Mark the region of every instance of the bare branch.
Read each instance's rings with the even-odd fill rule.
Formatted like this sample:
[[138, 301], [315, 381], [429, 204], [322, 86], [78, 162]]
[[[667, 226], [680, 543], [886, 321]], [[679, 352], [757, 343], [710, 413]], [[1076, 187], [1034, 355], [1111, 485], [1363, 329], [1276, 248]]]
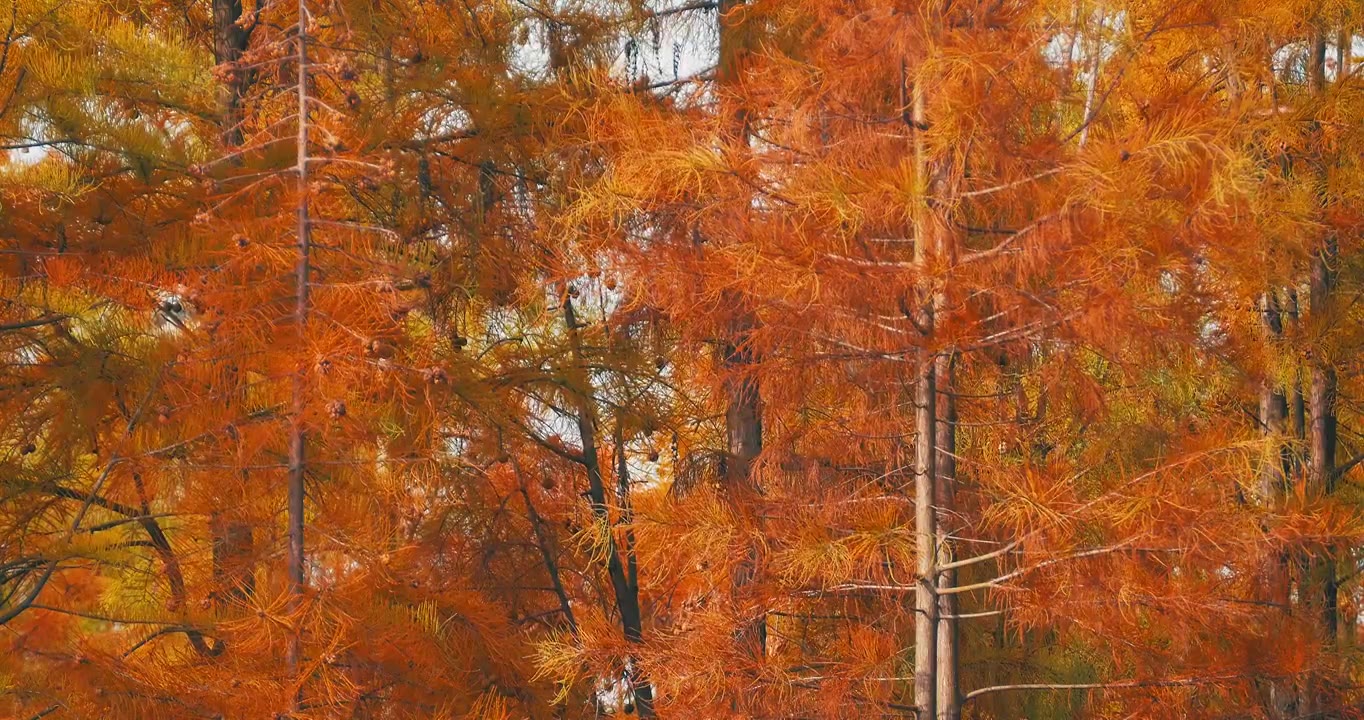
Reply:
[[963, 696], [963, 700], [967, 701], [987, 694], [1027, 690], [1056, 690], [1103, 689], [1173, 687], [1205, 685], [1244, 677], [1240, 675], [1164, 680], [1142, 680], [1087, 683], [1033, 683], [990, 686], [981, 688], [968, 692]]

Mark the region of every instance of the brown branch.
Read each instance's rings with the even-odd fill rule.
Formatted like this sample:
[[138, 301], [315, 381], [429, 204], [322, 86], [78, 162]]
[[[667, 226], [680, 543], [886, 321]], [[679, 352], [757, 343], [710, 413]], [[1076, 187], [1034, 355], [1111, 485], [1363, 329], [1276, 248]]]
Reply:
[[[47, 490], [55, 496], [85, 502], [86, 506], [95, 505], [126, 516], [114, 524], [134, 522], [140, 525], [149, 537], [151, 547], [155, 550], [165, 569], [172, 596], [170, 610], [177, 610], [184, 607], [187, 591], [180, 565], [165, 533], [147, 509], [147, 501], [140, 479], [137, 483], [139, 496], [143, 506], [142, 511], [95, 494], [87, 494], [73, 489], [60, 486], [53, 486]], [[205, 657], [217, 657], [226, 648], [222, 642], [206, 643], [202, 631], [185, 625], [183, 630], [198, 654]], [[115, 525], [110, 523], [103, 523], [91, 528], [87, 532], [93, 533]]]
[[970, 197], [985, 196], [1021, 185], [1029, 183], [1061, 172], [1063, 168], [1053, 168], [1021, 179], [995, 186], [969, 191], [962, 192], [958, 195], [963, 198]]
[[1241, 679], [1243, 675], [1233, 675], [1216, 677], [1161, 680], [1143, 680], [1088, 683], [1031, 683], [991, 686], [980, 688], [964, 694], [962, 701], [966, 702], [986, 694], [1026, 690], [1056, 690], [1103, 689], [1172, 687], [1191, 686], [1209, 684], [1232, 679]]
[[938, 594], [958, 594], [997, 586], [1007, 581], [1065, 561], [1113, 553], [1128, 549], [1130, 541], [1115, 545], [1074, 553], [1044, 561], [1027, 567], [1021, 568], [989, 580], [967, 585], [938, 589]]
[[984, 260], [1001, 254], [1015, 243], [1018, 239], [1035, 230], [1044, 223], [1057, 217], [1060, 213], [1051, 213], [1038, 219], [1010, 235], [993, 248], [972, 253], [965, 256], [959, 261], [958, 265]]
[[718, 8], [718, 3], [710, 0], [699, 0], [678, 6], [652, 12], [646, 14], [646, 18], [655, 19], [662, 18], [681, 13], [699, 10], [712, 10]]
[[[8, 609], [0, 613], [0, 625], [5, 625], [27, 609], [39, 607], [35, 601], [58, 567], [59, 559], [52, 559], [49, 563], [28, 594], [20, 601]], [[107, 480], [115, 465], [123, 459], [119, 451], [115, 450], [83, 503], [72, 524], [64, 533], [63, 542], [69, 542], [78, 530], [80, 525], [103, 485]], [[139, 407], [126, 424], [121, 442], [126, 442], [146, 411], [160, 386], [164, 373], [164, 369], [156, 377]], [[139, 514], [134, 509], [132, 514]]]
[[69, 317], [65, 315], [47, 315], [35, 319], [13, 323], [0, 325], [0, 332], [5, 332], [53, 324], [66, 320]]
[[549, 540], [544, 530], [544, 522], [531, 501], [525, 480], [519, 463], [512, 459], [511, 464], [519, 484], [519, 489], [527, 508], [527, 512], [536, 540], [536, 544], [551, 580], [554, 592], [559, 601], [561, 609], [572, 635], [577, 636], [578, 627], [571, 608], [570, 600], [562, 583], [558, 566], [553, 555]]
[[35, 603], [31, 603], [30, 609], [41, 610], [92, 620], [119, 624], [134, 625], [173, 625], [174, 623], [156, 620], [121, 618], [106, 616], [98, 614]]

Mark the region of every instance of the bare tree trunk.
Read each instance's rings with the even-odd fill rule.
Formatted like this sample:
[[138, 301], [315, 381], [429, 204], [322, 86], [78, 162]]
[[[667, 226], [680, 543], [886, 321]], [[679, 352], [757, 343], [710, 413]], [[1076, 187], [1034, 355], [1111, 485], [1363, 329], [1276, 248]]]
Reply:
[[562, 582], [561, 574], [554, 554], [552, 541], [546, 530], [546, 524], [536, 509], [530, 497], [529, 491], [519, 463], [512, 459], [512, 467], [518, 482], [518, 488], [527, 509], [527, 515], [540, 553], [567, 627], [573, 636], [578, 636], [578, 627], [567, 592]]
[[[763, 449], [762, 408], [759, 383], [747, 373], [755, 361], [753, 350], [746, 344], [746, 337], [751, 328], [751, 322], [738, 323], [735, 333], [735, 344], [724, 348], [727, 448], [724, 464], [725, 482], [730, 498], [742, 507], [757, 490], [752, 467]], [[739, 628], [739, 640], [753, 658], [763, 658], [766, 653], [766, 618], [763, 614]], [[756, 578], [759, 560], [757, 548], [750, 546], [735, 572], [733, 583], [736, 590], [751, 584]]]
[[[597, 418], [594, 403], [595, 392], [582, 357], [577, 318], [569, 295], [565, 293], [563, 304], [564, 319], [574, 361], [573, 380], [576, 403], [575, 414], [582, 447], [582, 460], [589, 482], [587, 497], [605, 547], [608, 574], [617, 608], [620, 613], [623, 633], [628, 643], [637, 644], [642, 642], [642, 616], [638, 596], [638, 587], [631, 582], [635, 562], [632, 556], [629, 562], [631, 570], [628, 574], [617, 547], [606, 499], [604, 476], [596, 443]], [[631, 676], [637, 711], [641, 717], [653, 716], [652, 688], [647, 680], [636, 676]]]
[[[630, 479], [623, 428], [623, 420], [618, 420], [615, 434], [617, 467], [617, 499], [621, 512], [621, 522], [626, 526], [625, 543], [626, 583], [633, 595], [635, 606], [639, 606], [638, 566], [633, 525], [634, 518], [630, 492]], [[637, 667], [631, 667], [630, 681], [635, 697], [637, 714], [641, 717], [653, 717], [653, 686]], [[642, 643], [642, 609], [635, 612], [641, 616], [636, 622], [634, 637], [630, 638], [630, 630], [626, 629], [627, 639], [637, 643]]]
[[[1287, 441], [1288, 402], [1274, 378], [1268, 377], [1261, 382], [1259, 420], [1261, 432], [1267, 441], [1267, 453], [1261, 465], [1256, 496], [1262, 509], [1272, 512], [1282, 509], [1287, 494], [1290, 457]], [[1260, 600], [1278, 605], [1286, 614], [1289, 609], [1289, 556], [1285, 553], [1276, 553], [1266, 561], [1260, 572]], [[1289, 683], [1269, 679], [1261, 686], [1266, 695], [1261, 699], [1271, 720], [1285, 720], [1296, 715], [1296, 699]], [[1270, 292], [1260, 297], [1261, 315], [1267, 334], [1267, 343], [1274, 344], [1283, 337], [1283, 314], [1276, 293]]]
[[740, 322], [735, 329], [735, 343], [725, 348], [723, 357], [727, 369], [731, 371], [725, 383], [727, 446], [726, 479], [731, 486], [744, 487], [752, 481], [752, 467], [763, 448], [761, 396], [758, 381], [747, 374], [755, 359], [754, 352], [745, 344], [747, 335], [752, 329], [752, 322]]
[[937, 574], [936, 549], [935, 473], [935, 362], [924, 354], [916, 383], [914, 400], [915, 434], [914, 482], [916, 517], [917, 588], [915, 598], [915, 705], [920, 718], [936, 718], [938, 623], [938, 601], [935, 585]]
[[[1319, 344], [1312, 352], [1310, 364], [1308, 451], [1307, 497], [1320, 497], [1332, 494], [1335, 488], [1337, 435], [1336, 402], [1337, 380], [1333, 357], [1325, 356], [1326, 348]], [[1338, 632], [1338, 584], [1334, 553], [1329, 551], [1323, 557], [1314, 557], [1309, 564], [1308, 605], [1315, 612], [1323, 642], [1332, 648], [1336, 644]], [[1333, 234], [1328, 234], [1311, 258], [1309, 269], [1309, 309], [1317, 326], [1329, 330], [1336, 320], [1333, 316], [1333, 291], [1336, 280], [1337, 240]], [[1310, 88], [1315, 96], [1326, 91], [1325, 65], [1326, 53], [1325, 32], [1318, 28], [1311, 38], [1308, 66]], [[1307, 710], [1324, 717], [1332, 717], [1334, 699], [1319, 677], [1310, 689], [1312, 706]], [[1313, 179], [1323, 197], [1319, 200], [1324, 208], [1326, 202], [1326, 169], [1323, 161], [1318, 160]]]
[[241, 27], [242, 7], [241, 0], [213, 0], [214, 48], [215, 62], [219, 64], [232, 64], [231, 71], [227, 74], [221, 131], [224, 144], [230, 148], [240, 147], [243, 139], [243, 122], [242, 102], [253, 73], [248, 70], [235, 66], [248, 46], [252, 30]]
[[[762, 404], [760, 384], [748, 372], [758, 359], [748, 340], [757, 323], [751, 313], [741, 309], [722, 352], [725, 385], [727, 452], [724, 467], [725, 481], [731, 500], [746, 504], [746, 498], [756, 490], [752, 466], [763, 450]], [[745, 0], [720, 0], [717, 7], [719, 20], [719, 54], [715, 81], [722, 92], [732, 91], [737, 83], [748, 43], [745, 33], [749, 31], [739, 17]], [[721, 100], [726, 118], [724, 141], [739, 149], [746, 148], [749, 138], [748, 115], [743, 105], [730, 98]], [[738, 640], [753, 659], [760, 661], [766, 654], [766, 618], [764, 614], [738, 628]], [[736, 591], [751, 584], [758, 574], [758, 547], [750, 546], [735, 573], [733, 585]], [[743, 308], [742, 299], [734, 298], [728, 306]]]
[[[218, 606], [223, 607], [233, 600], [245, 600], [255, 593], [255, 579], [253, 561], [253, 533], [251, 524], [234, 519], [221, 511], [215, 511], [210, 518], [214, 597]], [[240, 0], [213, 0], [214, 62], [221, 64], [238, 62], [249, 43], [251, 31], [240, 26], [242, 8]], [[240, 68], [234, 68], [225, 82], [221, 134], [225, 150], [231, 153], [241, 146], [243, 140], [242, 121], [242, 102], [252, 74]]]
[[[1288, 456], [1288, 449], [1286, 445], [1288, 411], [1287, 400], [1274, 378], [1266, 378], [1261, 386], [1259, 419], [1262, 433], [1271, 443], [1269, 455], [1262, 465], [1257, 493], [1262, 503], [1269, 507], [1276, 507], [1282, 499], [1286, 489]], [[1261, 297], [1261, 315], [1271, 343], [1277, 342], [1283, 335], [1282, 311], [1275, 293], [1267, 293]]]
[[[749, 43], [746, 33], [751, 31], [741, 20], [738, 13], [747, 0], [719, 0], [717, 7], [719, 27], [719, 46], [715, 76], [717, 85], [723, 90], [732, 90], [740, 77], [740, 64], [744, 61]], [[746, 109], [741, 103], [726, 101], [723, 105], [728, 116], [727, 131], [730, 142], [748, 143], [748, 117]]]
[[[305, 0], [298, 0], [297, 159], [297, 244], [295, 321], [300, 349], [304, 344], [309, 310], [310, 250], [308, 122], [309, 96], [307, 45], [308, 14]], [[305, 430], [306, 393], [305, 379], [301, 371], [294, 375], [291, 403], [292, 413], [290, 433], [289, 468], [287, 487], [288, 575], [292, 609], [296, 612], [302, 607], [306, 583], [304, 534], [305, 518], [306, 435]], [[302, 689], [302, 679], [298, 675], [302, 660], [302, 629], [297, 627], [290, 637], [287, 653], [287, 666], [298, 688], [293, 702], [296, 710]]]
[[[922, 719], [936, 719], [938, 623], [937, 570], [936, 493], [936, 359], [926, 349], [919, 353], [914, 395], [915, 442], [914, 463], [914, 488], [917, 579], [915, 598], [914, 698], [917, 716]], [[920, 201], [915, 211], [914, 263], [921, 271], [927, 268], [932, 223], [927, 216], [928, 163], [922, 131], [926, 126], [924, 93], [920, 82], [915, 81], [911, 89], [910, 130], [914, 135], [914, 158]], [[931, 290], [925, 286], [916, 300], [919, 326], [924, 334], [926, 344], [932, 340], [935, 320]], [[906, 67], [904, 82], [910, 82]]]
[[1093, 35], [1090, 51], [1084, 110], [1078, 146], [1083, 148], [1086, 143], [1095, 110], [1094, 105], [1099, 73], [1101, 68], [1106, 18], [1101, 10], [1098, 16], [1098, 26]]
[[[1301, 365], [1297, 365], [1294, 370], [1294, 378], [1289, 399], [1289, 406], [1292, 423], [1293, 436], [1300, 444], [1305, 440], [1307, 435], [1305, 401], [1302, 385], [1303, 377]], [[1289, 289], [1287, 316], [1290, 325], [1296, 328], [1300, 317], [1299, 297], [1296, 289]], [[1292, 464], [1296, 466], [1301, 464], [1300, 453], [1294, 453]]]
[[[944, 561], [953, 561], [953, 545], [949, 539], [951, 532], [961, 526], [955, 514], [956, 466], [956, 434], [957, 416], [954, 389], [955, 356], [949, 354], [938, 357], [936, 383], [941, 392], [937, 396], [938, 425], [936, 429], [937, 475], [936, 502]], [[957, 624], [958, 602], [956, 594], [945, 593], [938, 596], [937, 686], [936, 699], [938, 720], [959, 720], [961, 715], [958, 669], [958, 629]], [[956, 569], [948, 569], [938, 575], [938, 588], [943, 589], [956, 586]]]
[[1336, 83], [1344, 83], [1349, 77], [1351, 70], [1353, 31], [1346, 26], [1338, 30], [1336, 41], [1336, 64], [1337, 68]]

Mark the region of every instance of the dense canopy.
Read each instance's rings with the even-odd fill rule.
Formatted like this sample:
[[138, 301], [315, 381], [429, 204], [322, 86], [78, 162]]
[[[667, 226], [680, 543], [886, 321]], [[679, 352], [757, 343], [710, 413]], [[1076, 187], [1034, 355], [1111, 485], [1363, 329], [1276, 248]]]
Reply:
[[1137, 718], [1340, 719], [1364, 716], [1364, 354], [1364, 3], [1343, 0], [8, 0], [0, 61], [0, 716], [19, 718], [727, 718], [1110, 719]]

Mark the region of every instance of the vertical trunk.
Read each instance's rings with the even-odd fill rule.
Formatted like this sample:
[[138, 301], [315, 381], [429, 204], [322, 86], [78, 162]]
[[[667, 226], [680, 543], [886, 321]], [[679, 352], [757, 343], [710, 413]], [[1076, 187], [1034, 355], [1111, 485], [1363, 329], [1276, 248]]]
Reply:
[[[735, 91], [740, 75], [740, 67], [747, 50], [748, 40], [745, 36], [747, 29], [738, 14], [747, 0], [719, 0], [717, 7], [719, 42], [717, 65], [715, 73], [716, 82], [723, 92]], [[733, 98], [722, 99], [723, 111], [728, 122], [725, 131], [729, 136], [727, 141], [748, 143], [748, 115], [742, 103], [734, 102]]]
[[[1261, 431], [1267, 442], [1267, 451], [1261, 465], [1255, 497], [1261, 508], [1268, 512], [1276, 512], [1282, 509], [1288, 489], [1289, 449], [1287, 442], [1288, 403], [1275, 378], [1267, 377], [1262, 381], [1259, 406], [1259, 420]], [[1286, 613], [1289, 608], [1289, 559], [1286, 553], [1279, 552], [1268, 558], [1259, 572], [1260, 600], [1275, 604]], [[1269, 679], [1262, 686], [1262, 702], [1270, 720], [1285, 720], [1297, 714], [1291, 684]], [[1275, 293], [1266, 293], [1261, 297], [1260, 308], [1269, 346], [1277, 343], [1283, 336], [1282, 312]]]
[[[755, 361], [754, 353], [746, 343], [746, 336], [753, 326], [749, 320], [738, 323], [735, 332], [735, 344], [724, 348], [727, 452], [724, 463], [725, 484], [731, 500], [743, 507], [756, 491], [753, 466], [763, 447], [761, 399], [758, 382], [749, 375], [749, 369]], [[763, 658], [766, 653], [766, 619], [764, 614], [738, 628], [738, 641], [753, 658]], [[756, 546], [750, 546], [734, 573], [733, 586], [738, 590], [752, 583], [756, 577], [759, 558]]]
[[[938, 423], [936, 428], [937, 476], [936, 501], [940, 533], [944, 538], [942, 544], [945, 560], [952, 561], [953, 544], [945, 539], [959, 526], [955, 513], [956, 455], [956, 429], [957, 419], [955, 398], [953, 394], [955, 357], [951, 355], [939, 356], [936, 370], [938, 387], [941, 391], [937, 398]], [[961, 717], [958, 671], [958, 632], [956, 616], [958, 608], [957, 594], [940, 594], [938, 600], [939, 620], [937, 650], [937, 717], [941, 720], [957, 720]], [[945, 570], [938, 575], [938, 588], [949, 588], [956, 585], [956, 570]]]
[[[926, 347], [919, 353], [914, 402], [915, 436], [914, 471], [916, 555], [915, 632], [914, 700], [919, 718], [936, 719], [938, 623], [937, 572], [936, 491], [936, 359]], [[910, 130], [914, 135], [914, 160], [918, 193], [914, 210], [914, 262], [920, 273], [927, 271], [932, 232], [927, 197], [929, 172], [923, 130], [927, 127], [924, 95], [921, 81], [913, 82], [910, 115]], [[925, 346], [932, 342], [934, 322], [931, 291], [926, 282], [921, 282], [916, 319], [925, 336]], [[910, 82], [906, 68], [904, 82]]]
[[[1303, 374], [1301, 365], [1297, 365], [1294, 370], [1294, 379], [1288, 402], [1292, 421], [1293, 438], [1300, 444], [1305, 441], [1307, 433], [1306, 422], [1305, 399], [1302, 386]], [[1299, 297], [1296, 289], [1289, 289], [1288, 294], [1288, 307], [1287, 316], [1290, 327], [1296, 329], [1300, 317]], [[1292, 463], [1295, 467], [1301, 465], [1301, 456], [1300, 452], [1290, 454], [1294, 459]]]
[[733, 488], [745, 488], [752, 482], [752, 465], [762, 450], [762, 413], [759, 383], [747, 373], [756, 360], [755, 354], [746, 343], [748, 333], [752, 330], [753, 322], [745, 320], [735, 324], [734, 342], [724, 349], [723, 358], [727, 373], [725, 384], [727, 445], [728, 457], [725, 466], [727, 483]]
[[[623, 633], [628, 643], [637, 644], [642, 642], [642, 618], [637, 589], [631, 582], [616, 546], [614, 533], [607, 504], [603, 471], [595, 441], [597, 421], [593, 400], [594, 393], [588, 371], [583, 363], [577, 320], [570, 297], [566, 292], [563, 303], [564, 319], [574, 362], [573, 377], [576, 404], [575, 413], [582, 449], [582, 460], [589, 482], [588, 501], [604, 543], [608, 574], [617, 608], [620, 613]], [[631, 676], [638, 714], [644, 717], [652, 716], [652, 690], [647, 680]], [[632, 557], [630, 564], [633, 569], [634, 563]]]
[[1086, 144], [1092, 119], [1092, 115], [1095, 111], [1094, 104], [1096, 97], [1096, 93], [1098, 77], [1101, 66], [1103, 47], [1103, 35], [1106, 19], [1101, 11], [1098, 17], [1098, 26], [1091, 40], [1088, 73], [1086, 81], [1086, 90], [1084, 110], [1078, 143], [1081, 148]]
[[[747, 344], [747, 336], [754, 324], [747, 316], [735, 324], [732, 343], [723, 349], [725, 380], [727, 451], [722, 468], [726, 490], [730, 500], [745, 518], [749, 515], [744, 509], [757, 490], [752, 467], [763, 448], [761, 395], [758, 382], [748, 374], [756, 355]], [[750, 621], [744, 622], [736, 630], [736, 640], [747, 656], [759, 661], [766, 655], [766, 616], [764, 612]], [[732, 585], [737, 595], [754, 581], [758, 573], [759, 551], [756, 545], [750, 544], [732, 576]]]
[[[727, 443], [728, 457], [725, 467], [726, 480], [731, 487], [747, 485], [751, 478], [751, 467], [762, 448], [761, 404], [758, 383], [745, 372], [755, 361], [754, 353], [746, 342], [756, 323], [751, 314], [743, 311], [738, 298], [732, 298], [740, 312], [730, 329], [728, 341], [723, 349], [723, 361], [726, 372], [725, 390]], [[720, 43], [716, 79], [721, 92], [734, 92], [739, 78], [739, 64], [743, 59], [745, 43], [742, 24], [737, 16], [745, 0], [720, 0], [718, 6]], [[746, 147], [748, 141], [747, 114], [742, 104], [726, 97], [722, 102], [724, 142], [736, 148]]]
[[[214, 597], [219, 608], [234, 600], [245, 600], [255, 593], [255, 577], [252, 561], [253, 534], [251, 525], [216, 511], [210, 519]], [[242, 13], [241, 0], [213, 0], [213, 15], [215, 63], [237, 63], [248, 45], [251, 33], [239, 25]], [[225, 152], [232, 153], [242, 144], [242, 100], [250, 81], [250, 73], [237, 67], [225, 82], [221, 134]]]
[[[630, 478], [626, 453], [622, 419], [616, 425], [617, 498], [622, 514], [621, 521], [626, 525], [625, 542], [626, 584], [632, 594], [637, 608], [639, 590], [637, 557], [635, 551], [635, 536], [633, 530], [633, 512], [630, 494]], [[634, 663], [633, 659], [629, 669], [631, 685], [634, 691], [637, 712], [640, 717], [653, 717], [653, 688]], [[633, 638], [630, 637], [630, 630], [626, 630], [627, 638], [637, 643], [642, 642], [642, 617], [637, 620]], [[637, 609], [637, 615], [642, 613]]]
[[[1333, 364], [1335, 359], [1327, 354], [1327, 343], [1320, 343], [1312, 349], [1310, 364], [1307, 494], [1309, 498], [1326, 496], [1334, 492], [1336, 469], [1336, 372]], [[1338, 584], [1334, 554], [1329, 551], [1309, 562], [1308, 604], [1316, 615], [1323, 642], [1333, 648], [1338, 634]], [[1335, 236], [1328, 231], [1311, 258], [1309, 268], [1309, 311], [1314, 317], [1314, 324], [1329, 334], [1336, 320], [1333, 316], [1333, 290], [1335, 283], [1337, 244]], [[1326, 51], [1325, 32], [1318, 28], [1312, 36], [1308, 61], [1309, 87], [1315, 97], [1326, 91], [1325, 67]], [[1310, 689], [1312, 706], [1308, 710], [1330, 718], [1333, 701], [1323, 683], [1317, 682]], [[1321, 207], [1325, 209], [1327, 186], [1325, 160], [1315, 160], [1313, 181], [1317, 186]], [[1320, 129], [1318, 125], [1313, 132], [1319, 137]]]
[[513, 460], [512, 467], [518, 482], [519, 491], [527, 508], [527, 514], [535, 540], [555, 594], [560, 604], [560, 609], [564, 617], [565, 623], [573, 636], [577, 636], [578, 628], [569, 597], [563, 584], [550, 537], [546, 530], [546, 524], [532, 502], [527, 485], [519, 464]]
[[[624, 638], [631, 644], [642, 643], [642, 613], [638, 597], [637, 562], [634, 553], [632, 533], [627, 541], [628, 569], [622, 561], [616, 545], [608, 507], [602, 465], [595, 443], [597, 424], [595, 405], [595, 391], [591, 383], [590, 371], [583, 363], [578, 323], [570, 294], [565, 292], [562, 305], [566, 330], [574, 363], [572, 380], [576, 391], [576, 423], [582, 445], [582, 460], [589, 482], [587, 497], [595, 521], [599, 526], [606, 548], [607, 571], [620, 617]], [[628, 658], [626, 677], [634, 697], [635, 710], [640, 717], [653, 717], [653, 687], [635, 665], [633, 658]], [[550, 34], [550, 68], [557, 73], [564, 73], [571, 66], [566, 44], [557, 30]], [[486, 160], [479, 165], [482, 201], [480, 207], [485, 210], [493, 203], [495, 188], [491, 181], [495, 164]], [[618, 492], [628, 492], [628, 476], [621, 474]], [[620, 456], [619, 472], [625, 473], [623, 449], [618, 448]]]
[[[722, 355], [725, 384], [727, 451], [723, 477], [732, 500], [741, 501], [754, 490], [753, 464], [763, 449], [762, 406], [759, 382], [748, 373], [757, 358], [748, 341], [757, 321], [737, 297], [727, 305], [740, 309], [740, 314], [733, 325]], [[722, 0], [718, 3], [719, 43], [716, 82], [722, 94], [736, 91], [748, 42], [745, 36], [746, 28], [740, 16], [745, 0]], [[725, 142], [737, 149], [746, 148], [748, 141], [748, 115], [744, 106], [731, 97], [721, 97]], [[738, 628], [738, 641], [752, 658], [760, 660], [766, 653], [766, 620], [764, 615]], [[751, 545], [732, 579], [736, 591], [752, 583], [758, 571], [758, 548]]]
[[[219, 64], [238, 62], [249, 43], [251, 32], [239, 24], [242, 14], [241, 0], [213, 0], [212, 9], [213, 13], [215, 62]], [[243, 131], [241, 125], [243, 120], [242, 107], [243, 97], [252, 75], [248, 70], [234, 66], [226, 81], [221, 132], [224, 144], [231, 149], [242, 145]]]
[[[1261, 386], [1259, 418], [1262, 432], [1270, 442], [1269, 456], [1261, 466], [1258, 493], [1261, 503], [1270, 508], [1276, 507], [1284, 494], [1286, 479], [1287, 447], [1284, 442], [1286, 435], [1287, 401], [1274, 378], [1266, 378]], [[1275, 342], [1282, 336], [1283, 330], [1281, 311], [1276, 296], [1267, 292], [1261, 299], [1261, 315], [1271, 343]]]
[[[1336, 374], [1330, 359], [1313, 355], [1310, 369], [1308, 445], [1307, 490], [1308, 497], [1321, 497], [1333, 493], [1335, 484], [1336, 416], [1335, 410]], [[1338, 638], [1338, 585], [1335, 553], [1329, 549], [1318, 556], [1309, 558], [1307, 564], [1308, 582], [1305, 597], [1309, 610], [1314, 612], [1322, 640], [1328, 648], [1334, 648]], [[1333, 280], [1334, 242], [1333, 238], [1311, 261], [1311, 286], [1310, 309], [1313, 314], [1329, 318], [1330, 291]], [[1308, 691], [1311, 695], [1309, 710], [1323, 717], [1334, 717], [1328, 710], [1334, 702], [1324, 684], [1314, 677]], [[1316, 322], [1330, 323], [1328, 318]]]
[[[305, 0], [298, 0], [297, 157], [297, 231], [296, 298], [294, 316], [300, 351], [305, 341], [309, 304], [310, 254], [308, 120], [307, 10]], [[301, 372], [296, 372], [293, 381], [291, 404], [292, 409], [287, 490], [288, 575], [291, 604], [296, 612], [301, 607], [306, 583], [304, 540], [305, 518], [305, 456], [306, 442], [304, 413], [306, 409], [305, 380]], [[291, 635], [288, 648], [287, 665], [296, 685], [295, 708], [301, 694], [302, 678], [297, 677], [301, 662], [302, 630], [298, 628]]]
[[914, 402], [915, 436], [914, 478], [917, 569], [917, 585], [915, 597], [915, 704], [919, 718], [936, 718], [938, 622], [938, 600], [935, 588], [936, 564], [935, 459], [935, 367], [932, 358], [924, 352], [916, 381]]
[[[1329, 495], [1335, 491], [1337, 424], [1335, 404], [1337, 380], [1331, 357], [1322, 357], [1319, 348], [1311, 363], [1309, 398], [1310, 415], [1309, 436], [1309, 469], [1310, 495]], [[1327, 238], [1323, 248], [1311, 259], [1311, 311], [1324, 324], [1330, 324], [1331, 292], [1334, 283], [1336, 246], [1335, 238]], [[1329, 642], [1334, 642], [1337, 632], [1337, 585], [1334, 559], [1330, 556], [1319, 559], [1316, 573], [1319, 596], [1317, 600], [1323, 637]]]
[[251, 524], [225, 519], [224, 514], [220, 511], [212, 514], [210, 519], [212, 570], [214, 581], [214, 597], [220, 608], [232, 601], [246, 600], [255, 593], [255, 576], [252, 564], [253, 534]]
[[1351, 55], [1353, 39], [1353, 31], [1349, 28], [1342, 28], [1337, 32], [1336, 49], [1337, 82], [1341, 83], [1346, 81], [1350, 74]]

